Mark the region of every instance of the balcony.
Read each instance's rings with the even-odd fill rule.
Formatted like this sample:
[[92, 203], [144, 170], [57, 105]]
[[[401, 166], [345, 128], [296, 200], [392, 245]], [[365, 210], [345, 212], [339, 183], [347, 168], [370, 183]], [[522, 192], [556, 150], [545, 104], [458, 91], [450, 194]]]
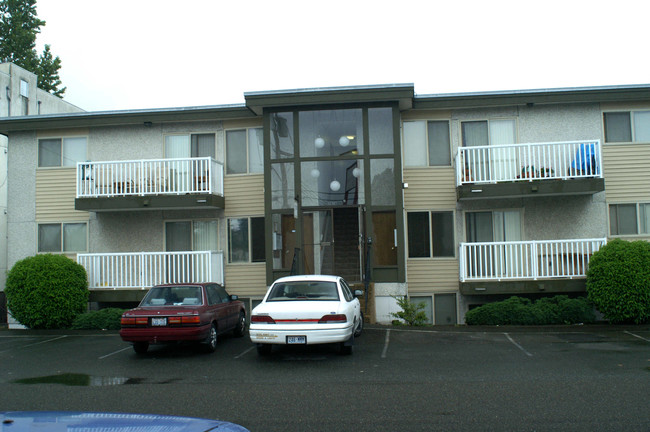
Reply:
[[580, 141], [518, 144], [466, 147], [461, 147], [456, 155], [457, 193], [458, 200], [505, 198], [539, 196], [593, 194], [604, 190], [604, 181], [602, 172], [600, 140]]
[[196, 158], [160, 159], [121, 161], [87, 162], [77, 163], [75, 209], [89, 211], [117, 211], [124, 210], [200, 208], [217, 209], [224, 207], [223, 186], [223, 164], [209, 157]]
[[460, 271], [461, 293], [468, 295], [530, 293], [549, 292], [567, 292], [584, 291], [586, 274], [591, 256], [606, 243], [606, 238], [592, 239], [500, 242], [460, 243]]
[[223, 252], [217, 251], [183, 251], [181, 252], [146, 252], [77, 254], [77, 262], [85, 268], [88, 276], [89, 287], [92, 296], [93, 290], [130, 291], [147, 289], [156, 284], [191, 282], [224, 282], [224, 261]]

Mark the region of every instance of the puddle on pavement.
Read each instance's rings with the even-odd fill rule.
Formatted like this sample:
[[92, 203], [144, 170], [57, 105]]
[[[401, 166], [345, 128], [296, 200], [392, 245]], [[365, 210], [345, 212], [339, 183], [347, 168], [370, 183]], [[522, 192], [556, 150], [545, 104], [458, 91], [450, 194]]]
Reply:
[[135, 384], [139, 384], [143, 382], [144, 378], [109, 377], [95, 376], [84, 374], [67, 373], [63, 374], [53, 375], [46, 376], [20, 379], [12, 381], [13, 383], [24, 384], [59, 384], [71, 386], [95, 386], [99, 387], [104, 386], [109, 386]]

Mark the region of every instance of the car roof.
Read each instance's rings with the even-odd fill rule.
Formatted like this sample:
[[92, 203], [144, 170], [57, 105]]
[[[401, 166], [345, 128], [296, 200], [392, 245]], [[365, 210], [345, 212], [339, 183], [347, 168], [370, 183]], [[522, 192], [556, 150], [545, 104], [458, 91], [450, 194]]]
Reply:
[[303, 281], [316, 281], [333, 282], [337, 282], [342, 277], [331, 275], [295, 275], [293, 276], [288, 276], [277, 279], [274, 283], [282, 282]]

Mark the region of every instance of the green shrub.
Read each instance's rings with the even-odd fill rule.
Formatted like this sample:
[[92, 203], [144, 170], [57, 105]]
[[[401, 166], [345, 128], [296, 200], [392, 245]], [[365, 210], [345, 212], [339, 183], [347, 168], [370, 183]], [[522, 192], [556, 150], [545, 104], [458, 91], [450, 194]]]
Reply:
[[464, 319], [468, 325], [541, 325], [558, 324], [589, 323], [595, 321], [593, 309], [586, 298], [578, 298], [572, 299], [567, 296], [559, 295], [560, 296], [542, 298], [534, 302], [528, 299], [514, 296], [503, 301], [485, 304], [467, 312]]
[[109, 330], [118, 330], [121, 328], [120, 321], [121, 317], [125, 310], [126, 309], [114, 308], [106, 308], [96, 311], [88, 312], [77, 316], [72, 323], [71, 328], [74, 329], [86, 329]]
[[71, 324], [75, 317], [86, 310], [89, 293], [85, 269], [80, 265], [62, 255], [44, 254], [29, 257], [17, 262], [8, 273], [5, 291], [7, 298], [7, 306], [14, 318], [27, 327], [37, 329], [66, 328]]
[[424, 325], [427, 321], [427, 317], [424, 311], [425, 306], [424, 302], [418, 303], [411, 302], [409, 298], [405, 296], [398, 297], [394, 296], [393, 297], [402, 310], [398, 312], [391, 312], [390, 315], [405, 321], [407, 325], [416, 326]]
[[591, 257], [587, 274], [587, 289], [588, 297], [602, 314], [613, 323], [633, 323], [640, 324], [650, 320], [650, 243], [643, 241], [628, 242], [618, 239], [609, 242]]

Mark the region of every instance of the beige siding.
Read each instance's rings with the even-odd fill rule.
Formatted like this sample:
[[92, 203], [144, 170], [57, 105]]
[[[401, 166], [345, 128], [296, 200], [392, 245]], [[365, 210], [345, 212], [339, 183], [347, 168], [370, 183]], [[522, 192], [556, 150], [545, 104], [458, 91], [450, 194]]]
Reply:
[[235, 216], [255, 216], [264, 214], [264, 178], [263, 174], [253, 175], [226, 176], [224, 180], [225, 213], [226, 217]]
[[455, 170], [451, 167], [446, 168], [428, 168], [404, 169], [404, 182], [408, 183], [408, 188], [404, 190], [404, 201], [406, 210], [415, 209], [443, 209], [456, 208]]
[[77, 221], [87, 221], [89, 218], [89, 212], [79, 211], [74, 210], [76, 193], [76, 168], [62, 168], [60, 169], [41, 169], [36, 171], [36, 196], [35, 209], [36, 213], [35, 217], [37, 222], [58, 221], [64, 222]]
[[261, 297], [265, 294], [267, 289], [266, 282], [266, 268], [265, 263], [256, 263], [254, 264], [227, 264], [225, 270], [225, 286], [229, 293], [237, 295], [241, 297]]
[[605, 144], [603, 148], [603, 171], [605, 179], [606, 200], [611, 203], [620, 202], [650, 201], [650, 190], [647, 186], [650, 182], [650, 145], [627, 145]]
[[457, 259], [445, 259], [429, 260], [425, 259], [419, 260], [409, 259], [407, 262], [407, 272], [408, 288], [409, 294], [421, 293], [444, 292], [457, 291], [459, 288], [459, 263]]

